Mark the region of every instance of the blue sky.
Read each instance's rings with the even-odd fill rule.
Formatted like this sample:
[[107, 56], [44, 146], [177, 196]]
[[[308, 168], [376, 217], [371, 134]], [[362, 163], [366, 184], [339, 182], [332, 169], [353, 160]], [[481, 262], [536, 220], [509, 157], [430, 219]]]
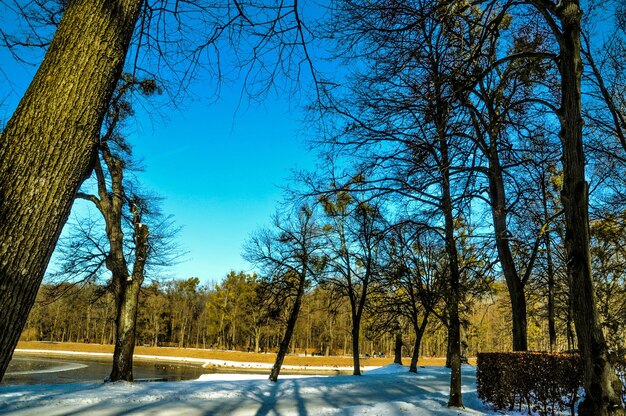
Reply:
[[212, 105], [208, 99], [186, 103], [182, 109], [172, 111], [165, 120], [152, 120], [144, 116], [130, 126], [133, 131], [131, 138], [137, 156], [143, 157], [146, 170], [140, 177], [146, 187], [164, 196], [163, 208], [165, 213], [174, 214], [177, 224], [184, 226], [179, 238], [184, 250], [189, 251], [186, 260], [172, 268], [171, 273], [177, 277], [197, 276], [206, 281], [218, 281], [231, 270], [249, 270], [250, 266], [241, 257], [241, 248], [250, 232], [268, 223], [282, 195], [281, 186], [285, 185], [292, 169], [312, 168], [315, 162], [314, 154], [306, 151], [300, 121], [302, 115], [286, 97], [270, 97], [261, 104], [245, 105], [238, 109], [239, 89], [233, 88]]
[[[138, 108], [136, 120], [129, 121], [127, 131], [136, 156], [143, 159], [145, 171], [138, 175], [145, 188], [166, 198], [162, 204], [163, 212], [174, 216], [176, 224], [182, 226], [178, 239], [182, 248], [187, 254], [182, 261], [165, 271], [165, 278], [185, 278], [196, 276], [206, 283], [220, 281], [231, 269], [250, 271], [252, 267], [241, 258], [242, 246], [252, 231], [268, 223], [282, 195], [281, 185], [285, 185], [292, 169], [311, 169], [315, 162], [314, 154], [307, 152], [302, 136], [300, 102], [285, 96], [271, 95], [260, 102], [250, 103], [240, 100], [241, 85], [224, 85], [218, 99], [209, 96], [210, 87], [199, 82], [189, 86], [196, 98], [182, 100], [177, 108], [166, 107], [151, 115]], [[6, 50], [0, 50], [0, 122], [6, 122], [23, 94], [36, 70], [36, 66], [16, 63]], [[201, 98], [205, 90], [207, 97]]]

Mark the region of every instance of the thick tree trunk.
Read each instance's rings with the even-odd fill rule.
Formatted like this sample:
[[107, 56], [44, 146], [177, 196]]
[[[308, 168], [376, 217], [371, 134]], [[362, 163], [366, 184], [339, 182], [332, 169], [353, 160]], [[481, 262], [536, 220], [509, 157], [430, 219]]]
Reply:
[[513, 351], [527, 351], [527, 313], [524, 284], [520, 278], [511, 252], [509, 242], [511, 235], [507, 228], [507, 218], [506, 199], [503, 175], [495, 145], [492, 145], [489, 157], [489, 185], [492, 215], [498, 256], [507, 285], [512, 307], [512, 329]]
[[555, 314], [555, 289], [556, 285], [554, 267], [552, 256], [550, 232], [549, 231], [545, 233], [544, 238], [546, 249], [547, 276], [548, 280], [548, 300], [547, 304], [548, 312], [548, 327], [550, 351], [552, 352], [556, 351], [557, 345], [556, 323]]
[[284, 358], [287, 353], [296, 324], [304, 293], [305, 281], [306, 280], [305, 276], [301, 276], [295, 301], [288, 320], [284, 336], [281, 341], [275, 362], [270, 373], [269, 380], [273, 382], [277, 381], [282, 365]]
[[567, 309], [566, 326], [566, 331], [568, 350], [575, 350], [577, 347], [573, 326], [573, 315], [574, 315], [571, 296], [569, 296], [568, 301]]
[[420, 326], [415, 325], [414, 327], [416, 334], [416, 338], [413, 347], [412, 356], [409, 369], [409, 372], [417, 373], [417, 366], [419, 358], [419, 352], [422, 338], [428, 322], [428, 315], [425, 315]]
[[141, 223], [141, 216], [136, 205], [131, 206], [134, 227], [133, 236], [135, 251], [132, 274], [128, 270], [128, 266], [124, 252], [124, 235], [122, 229], [123, 206], [125, 202], [123, 198], [125, 194], [123, 182], [124, 172], [124, 162], [111, 154], [107, 143], [102, 143], [100, 151], [107, 166], [110, 179], [111, 193], [107, 187], [106, 177], [99, 157], [95, 160], [94, 168], [97, 180], [99, 198], [81, 193], [77, 196], [93, 202], [102, 214], [105, 220], [106, 232], [109, 243], [109, 252], [106, 259], [106, 267], [112, 272], [112, 283], [116, 308], [114, 350], [112, 366], [109, 381], [133, 381], [133, 351], [134, 353], [139, 292], [144, 279], [144, 269], [148, 253], [148, 239], [149, 231], [147, 226]]
[[411, 360], [409, 368], [409, 372], [416, 373], [417, 373], [417, 366], [419, 358], [419, 350], [421, 342], [421, 333], [420, 335], [416, 335], [416, 339], [415, 339], [413, 347]]
[[[461, 368], [460, 333], [460, 323], [458, 306], [459, 304], [458, 285], [457, 289], [451, 289], [448, 307], [450, 329], [448, 333], [449, 359], [451, 373], [450, 386], [450, 395], [448, 405], [450, 407], [463, 407], [462, 399]], [[453, 278], [452, 280], [457, 280]]]
[[[116, 335], [112, 366], [112, 370], [109, 377], [110, 381], [133, 381], [133, 356], [135, 344], [136, 324], [136, 319], [138, 307], [138, 301], [140, 285], [131, 281], [122, 283], [120, 292], [115, 294], [116, 300]], [[123, 276], [113, 277], [126, 281], [128, 274]]]
[[115, 289], [116, 305], [116, 337], [110, 381], [133, 381], [133, 357], [136, 339], [136, 326], [140, 289], [144, 279], [144, 268], [148, 253], [148, 240], [149, 230], [145, 224], [141, 224], [138, 216], [135, 211], [134, 223], [135, 227], [134, 237], [136, 249], [132, 275], [129, 276], [127, 272], [113, 276]]
[[353, 375], [361, 376], [360, 361], [360, 350], [359, 346], [360, 330], [360, 326], [365, 306], [368, 289], [368, 285], [371, 275], [371, 268], [366, 265], [366, 276], [363, 281], [359, 298], [357, 303], [356, 296], [352, 296], [350, 300], [352, 311], [352, 335], [353, 357]]
[[[447, 368], [451, 368], [451, 344], [447, 341], [446, 346], [446, 356], [445, 367]], [[453, 336], [451, 333], [451, 328], [448, 324], [447, 329], [447, 339], [448, 340]]]
[[255, 353], [259, 353], [260, 349], [261, 330], [258, 328], [256, 329], [255, 330], [255, 335], [254, 342], [255, 340], [255, 345], [254, 349]]
[[557, 348], [556, 319], [555, 321], [555, 282], [551, 256], [548, 252], [548, 272], [547, 270], [548, 278], [548, 321], [549, 343], [549, 348], [550, 352], [555, 352]]
[[581, 108], [581, 77], [583, 64], [581, 58], [580, 28], [582, 13], [577, 0], [563, 0], [556, 9], [561, 25], [559, 68], [561, 75], [561, 106], [559, 115], [561, 126], [560, 136], [563, 147], [563, 184], [561, 196], [566, 218], [565, 243], [567, 263], [578, 344], [585, 366], [585, 398], [579, 407], [579, 414], [596, 416], [624, 414], [619, 394], [622, 382], [617, 378], [613, 365], [598, 319], [595, 294], [591, 272], [590, 244], [588, 216], [588, 186], [585, 180]]
[[461, 368], [460, 322], [459, 312], [460, 294], [460, 271], [458, 261], [458, 253], [454, 233], [454, 219], [452, 209], [451, 190], [447, 139], [441, 135], [440, 140], [442, 183], [442, 207], [445, 225], [445, 245], [449, 263], [448, 308], [449, 329], [448, 334], [448, 342], [449, 362], [451, 370], [449, 407], [463, 407], [462, 399]]
[[394, 363], [397, 364], [402, 365], [402, 347], [403, 345], [402, 334], [400, 330], [398, 330], [395, 335], [394, 357]]
[[512, 285], [512, 289], [509, 289], [512, 311], [512, 325], [513, 329], [512, 333], [513, 337], [513, 351], [527, 351], [527, 312], [524, 286], [519, 280]]
[[103, 117], [122, 70], [126, 54], [142, 2], [127, 0], [85, 0], [68, 2], [67, 7], [53, 40], [37, 73], [2, 134], [0, 143], [0, 380], [4, 374], [32, 306], [39, 286], [60, 232], [68, 217], [76, 191], [89, 173], [96, 154], [96, 146]]
[[[547, 301], [548, 317], [549, 347], [551, 352], [556, 351], [557, 345], [557, 341], [555, 315], [555, 287], [556, 287], [554, 266], [552, 252], [551, 234], [549, 229], [545, 232], [543, 237], [546, 255], [548, 297]], [[548, 209], [548, 195], [545, 175], [542, 175], [542, 180], [540, 184], [542, 195], [543, 219], [545, 224], [548, 224], [550, 217]]]
[[352, 329], [351, 333], [352, 337], [353, 363], [353, 375], [357, 376], [361, 376], [360, 363], [360, 356], [359, 346], [360, 324], [360, 317], [353, 317]]

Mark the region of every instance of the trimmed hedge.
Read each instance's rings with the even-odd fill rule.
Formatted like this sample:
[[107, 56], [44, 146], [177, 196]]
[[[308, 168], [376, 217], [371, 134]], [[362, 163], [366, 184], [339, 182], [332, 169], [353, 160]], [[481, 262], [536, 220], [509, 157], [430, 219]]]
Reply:
[[546, 415], [569, 408], [573, 415], [579, 396], [579, 392], [583, 385], [583, 367], [579, 354], [563, 353], [558, 354], [530, 352], [514, 352], [512, 353], [478, 353], [477, 358], [477, 391], [479, 399], [494, 405], [496, 409], [504, 409], [513, 410], [516, 406], [521, 412], [523, 406], [542, 415]]

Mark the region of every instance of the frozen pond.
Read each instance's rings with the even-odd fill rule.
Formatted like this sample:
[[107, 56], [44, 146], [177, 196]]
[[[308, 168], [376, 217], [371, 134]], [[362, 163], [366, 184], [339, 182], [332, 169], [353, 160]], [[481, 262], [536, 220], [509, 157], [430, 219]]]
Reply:
[[[83, 357], [53, 358], [15, 354], [0, 385], [33, 384], [58, 384], [91, 381], [101, 381], [111, 372], [111, 358], [91, 358], [87, 359]], [[181, 363], [145, 361], [134, 359], [134, 376], [135, 380], [148, 379], [153, 379], [173, 381], [197, 379], [200, 375], [209, 372], [201, 367]]]
[[[15, 353], [0, 386], [15, 385], [54, 384], [60, 384], [80, 382], [101, 382], [111, 372], [111, 358], [85, 355], [75, 356], [51, 355], [50, 356], [25, 352], [20, 351]], [[203, 368], [200, 363], [190, 363], [162, 360], [156, 360], [145, 357], [135, 357], [134, 364], [134, 375], [135, 381], [169, 381], [196, 380], [203, 374], [254, 374], [256, 378], [269, 376], [270, 368], [230, 367], [213, 367]], [[331, 368], [310, 368], [290, 369], [286, 368], [281, 371], [281, 376], [296, 375], [316, 375], [331, 376], [351, 374], [351, 370]]]

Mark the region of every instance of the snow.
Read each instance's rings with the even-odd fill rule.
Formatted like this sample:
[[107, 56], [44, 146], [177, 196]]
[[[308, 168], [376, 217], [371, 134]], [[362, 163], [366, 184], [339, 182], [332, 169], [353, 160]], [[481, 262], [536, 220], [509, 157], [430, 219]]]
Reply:
[[0, 414], [47, 416], [64, 415], [125, 415], [129, 414], [186, 416], [191, 415], [369, 415], [425, 415], [498, 415], [476, 397], [475, 367], [463, 366], [463, 397], [465, 409], [448, 408], [449, 370], [442, 367], [419, 368], [417, 374], [408, 373], [408, 367], [392, 364], [366, 373], [362, 377], [354, 376], [284, 376], [276, 383], [269, 382], [266, 375], [218, 374], [203, 375], [200, 379], [192, 381], [137, 383], [85, 383], [53, 385], [25, 385], [0, 387]]
[[[224, 360], [166, 356], [144, 355], [134, 354], [134, 359], [139, 359], [153, 361], [158, 361], [181, 362], [199, 364], [204, 368], [211, 367], [228, 367], [240, 369], [271, 369], [274, 363], [246, 362]], [[353, 367], [349, 366], [306, 366], [284, 365], [280, 368], [284, 370], [331, 370], [352, 371]], [[59, 355], [97, 357], [112, 357], [112, 353], [81, 352], [56, 350], [52, 353]], [[15, 352], [20, 352], [32, 354], [39, 354], [48, 355], [52, 352], [50, 350], [24, 349], [15, 349]], [[361, 371], [370, 371], [379, 367], [374, 366], [361, 366]]]
[[[43, 369], [36, 370], [39, 373], [52, 373], [66, 371], [70, 371], [87, 367], [87, 365], [75, 363], [62, 363]], [[32, 369], [27, 371], [18, 371], [6, 372], [5, 375], [9, 376], [23, 375], [32, 374]]]
[[[261, 363], [229, 361], [212, 359], [205, 359], [203, 365], [205, 368], [210, 366], [223, 367], [233, 367], [245, 369], [245, 368], [258, 369], [270, 369], [273, 367], [273, 363]], [[341, 366], [306, 366], [282, 365], [281, 369], [288, 370], [339, 370], [350, 371], [354, 368], [350, 366], [345, 367]], [[361, 371], [369, 371], [378, 368], [377, 366], [361, 366]]]
[[[204, 374], [199, 377], [196, 381], [230, 381], [253, 380], [268, 380], [268, 374], [227, 374], [213, 373], [211, 374]], [[284, 375], [280, 376], [280, 380], [299, 378], [324, 377], [327, 376], [309, 375]]]

